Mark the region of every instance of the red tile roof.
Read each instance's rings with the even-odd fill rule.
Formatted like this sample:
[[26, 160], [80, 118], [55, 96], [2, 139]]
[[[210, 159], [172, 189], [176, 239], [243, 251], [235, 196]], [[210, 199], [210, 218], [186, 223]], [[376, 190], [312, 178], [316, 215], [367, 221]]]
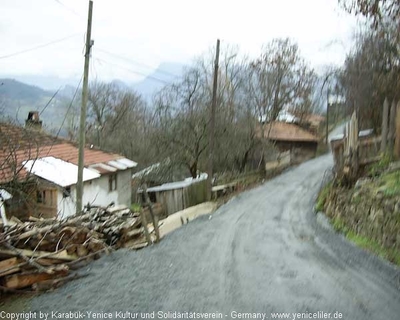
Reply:
[[[27, 160], [50, 156], [78, 165], [78, 147], [73, 143], [63, 139], [53, 137], [41, 131], [34, 130], [0, 122], [0, 183], [5, 183], [11, 180], [19, 170], [19, 177], [27, 175], [22, 169], [22, 162]], [[84, 155], [84, 166], [87, 167], [94, 164], [101, 163], [106, 163], [110, 161], [125, 158], [121, 155], [110, 153], [95, 149], [85, 148]]]
[[[264, 137], [269, 137], [269, 139], [276, 141], [286, 141], [307, 142], [317, 142], [319, 141], [318, 137], [317, 137], [308, 131], [295, 124], [275, 121], [271, 123], [264, 125]], [[261, 135], [259, 131], [259, 136]]]

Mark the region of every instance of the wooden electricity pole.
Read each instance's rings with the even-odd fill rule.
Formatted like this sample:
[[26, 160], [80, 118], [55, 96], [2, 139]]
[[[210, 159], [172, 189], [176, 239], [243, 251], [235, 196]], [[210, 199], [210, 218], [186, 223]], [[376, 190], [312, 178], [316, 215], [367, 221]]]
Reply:
[[88, 96], [88, 88], [89, 66], [90, 53], [92, 44], [91, 35], [92, 21], [93, 1], [89, 0], [88, 20], [86, 38], [85, 55], [84, 70], [84, 74], [82, 92], [82, 99], [80, 119], [79, 138], [79, 147], [78, 170], [78, 178], [76, 189], [76, 214], [80, 213], [82, 211], [83, 185], [83, 177], [84, 159], [85, 137], [86, 115], [87, 104]]
[[220, 41], [221, 40], [217, 39], [216, 50], [216, 56], [215, 60], [214, 69], [213, 90], [212, 95], [211, 114], [209, 130], [209, 152], [208, 167], [207, 196], [208, 200], [211, 200], [212, 194], [212, 188], [213, 166], [213, 161], [214, 157], [213, 155], [214, 151], [215, 131], [215, 117], [217, 97], [218, 79], [219, 60], [220, 46]]

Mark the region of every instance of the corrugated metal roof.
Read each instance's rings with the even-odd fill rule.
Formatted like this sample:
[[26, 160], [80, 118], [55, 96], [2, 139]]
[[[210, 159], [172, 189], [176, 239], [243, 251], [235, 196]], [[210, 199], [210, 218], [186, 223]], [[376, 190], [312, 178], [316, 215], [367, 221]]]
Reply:
[[95, 164], [88, 167], [93, 170], [94, 170], [99, 173], [102, 174], [112, 173], [117, 171], [117, 168], [101, 163], [97, 163], [99, 164]]
[[12, 198], [12, 195], [9, 193], [4, 189], [0, 189], [0, 199], [4, 200], [8, 200]]
[[[289, 123], [294, 123], [299, 122], [299, 120], [296, 116], [289, 112], [285, 110], [281, 110], [278, 115], [276, 119], [276, 121], [284, 122]], [[266, 122], [267, 118], [267, 115], [262, 115], [264, 116], [259, 117], [259, 121], [263, 123]]]
[[[359, 137], [367, 137], [373, 134], [374, 130], [372, 129], [365, 129], [367, 130], [363, 130], [359, 131]], [[346, 136], [342, 133], [334, 136], [330, 138], [330, 141], [334, 141], [341, 140]]]
[[[40, 159], [24, 161], [23, 164], [25, 169], [39, 177], [51, 182], [62, 187], [66, 187], [77, 183], [78, 166], [60, 159], [51, 157], [38, 158]], [[83, 171], [83, 181], [87, 181], [95, 179], [100, 177], [100, 174], [92, 170], [84, 168]]]
[[155, 163], [157, 164], [154, 164], [132, 175], [132, 179], [141, 178], [149, 174], [153, 171], [159, 168], [161, 164], [159, 163]]
[[137, 166], [137, 163], [133, 161], [126, 158], [119, 158], [121, 159], [117, 159], [116, 161], [122, 164], [123, 164], [129, 168], [132, 168]]
[[155, 192], [171, 190], [180, 189], [190, 186], [190, 185], [207, 179], [208, 175], [206, 173], [202, 173], [199, 177], [195, 179], [191, 178], [186, 178], [185, 180], [177, 182], [173, 182], [160, 185], [161, 186], [152, 187], [147, 189], [148, 192]]

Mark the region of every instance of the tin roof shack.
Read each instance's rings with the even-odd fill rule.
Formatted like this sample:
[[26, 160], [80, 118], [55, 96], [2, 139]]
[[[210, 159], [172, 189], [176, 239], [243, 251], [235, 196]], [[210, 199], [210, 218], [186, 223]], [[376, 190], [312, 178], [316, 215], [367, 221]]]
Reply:
[[[0, 186], [13, 194], [13, 198], [5, 202], [8, 214], [21, 218], [32, 216], [54, 217], [63, 218], [75, 214], [75, 200], [78, 164], [78, 146], [66, 140], [51, 136], [30, 126], [25, 128], [5, 123], [0, 123], [0, 164]], [[117, 154], [113, 154], [92, 148], [84, 148], [84, 179], [83, 202], [95, 205], [105, 206], [113, 202], [117, 205], [123, 204], [130, 207], [131, 201], [131, 169], [138, 164]]]
[[207, 174], [202, 174], [198, 179], [188, 178], [182, 181], [167, 183], [159, 186], [148, 188], [147, 190], [150, 200], [161, 204], [164, 210], [163, 214], [167, 216], [187, 208], [207, 201]]
[[274, 121], [275, 122], [268, 123], [261, 126], [258, 134], [260, 138], [263, 135], [271, 141], [279, 151], [279, 152], [284, 154], [284, 158], [287, 159], [287, 151], [290, 151], [290, 164], [297, 164], [315, 157], [319, 140], [318, 138], [310, 132], [293, 123]]

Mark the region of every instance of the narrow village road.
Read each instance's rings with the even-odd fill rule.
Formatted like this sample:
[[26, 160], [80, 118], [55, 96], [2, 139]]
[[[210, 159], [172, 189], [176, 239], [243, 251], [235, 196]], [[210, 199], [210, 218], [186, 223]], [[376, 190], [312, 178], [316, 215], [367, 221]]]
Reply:
[[400, 319], [400, 269], [393, 266], [355, 247], [333, 231], [313, 213], [314, 201], [325, 172], [332, 167], [332, 155], [326, 155], [303, 164], [252, 190], [241, 194], [222, 207], [211, 217], [199, 218], [166, 237], [160, 244], [137, 252], [122, 250], [105, 257], [80, 271], [89, 272], [89, 276], [72, 282], [52, 293], [45, 294], [30, 300], [30, 309], [34, 311], [88, 311], [95, 312], [112, 311], [115, 319], [115, 311], [144, 312], [160, 311], [221, 312], [225, 319], [238, 318], [239, 313], [265, 313], [269, 319], [274, 312], [322, 312], [331, 313], [331, 318], [337, 312], [342, 314], [342, 319]]

